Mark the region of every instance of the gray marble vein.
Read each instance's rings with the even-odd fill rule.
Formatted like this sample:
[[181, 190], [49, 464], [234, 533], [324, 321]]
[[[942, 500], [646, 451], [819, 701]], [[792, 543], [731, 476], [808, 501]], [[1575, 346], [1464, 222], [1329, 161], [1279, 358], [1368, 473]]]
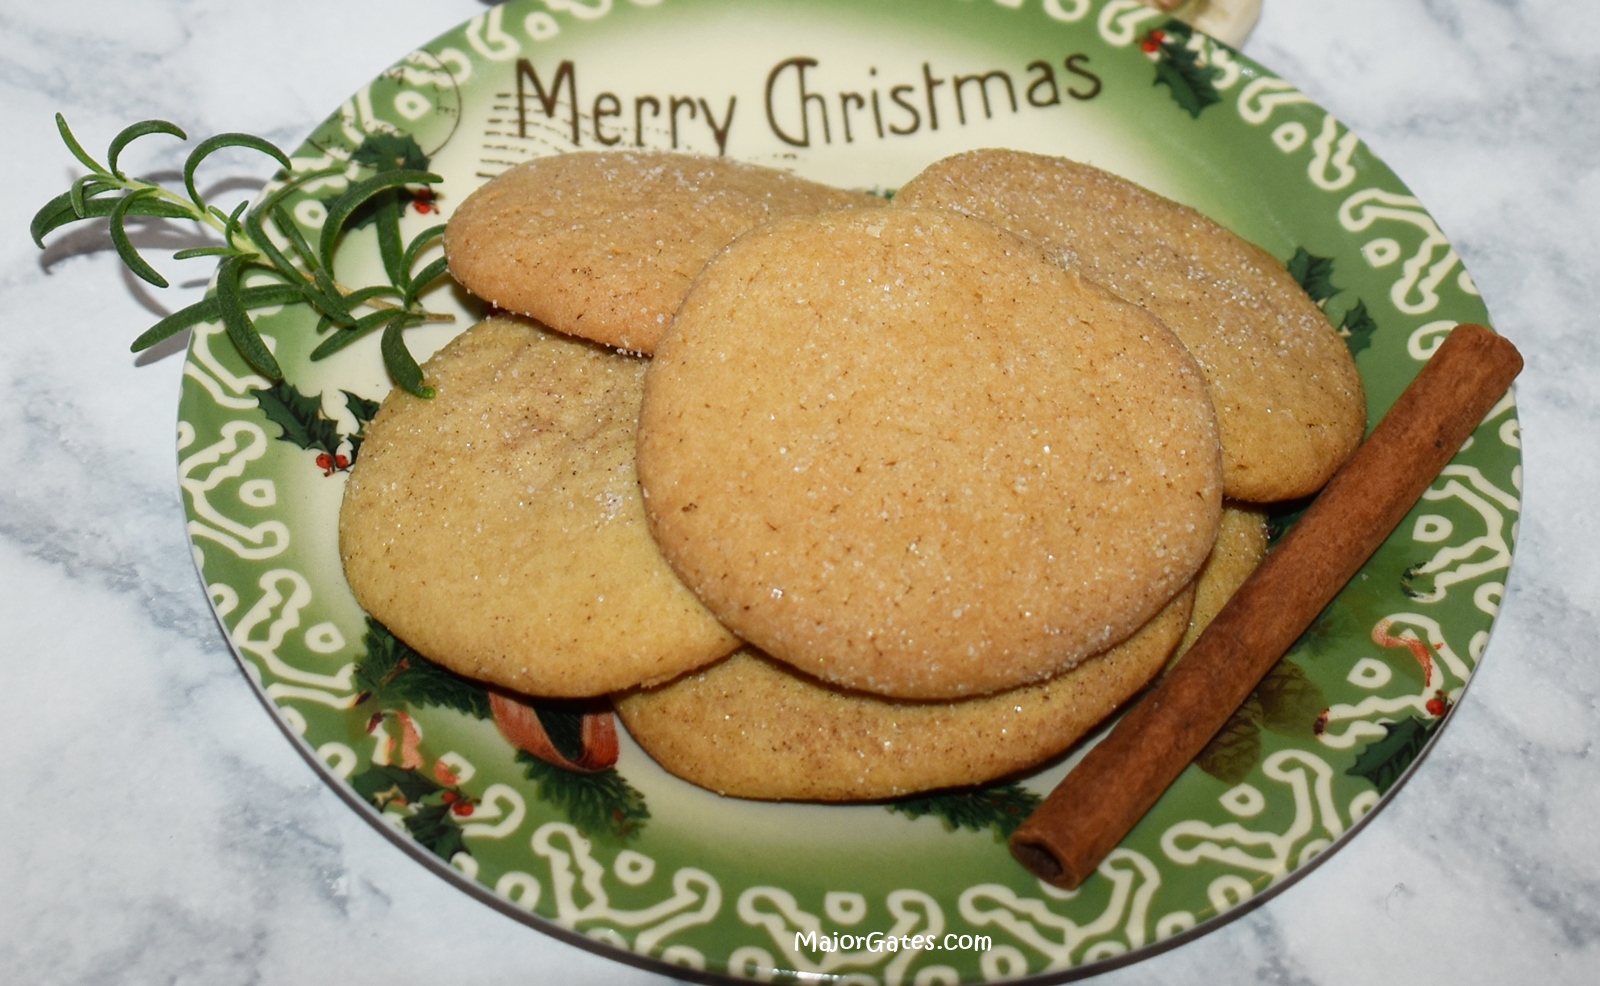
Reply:
[[[581, 983], [666, 982], [543, 936], [463, 894], [414, 862], [347, 807], [284, 740], [229, 657], [190, 560], [174, 476], [173, 430], [181, 357], [173, 346], [141, 358], [125, 352], [131, 336], [204, 285], [153, 293], [125, 278], [101, 231], [59, 234], [42, 255], [24, 232], [33, 210], [74, 174], [51, 121], [59, 109], [83, 132], [100, 136], [143, 116], [166, 116], [198, 133], [245, 129], [287, 144], [399, 53], [485, 8], [475, 0], [282, 0], [268, 5], [206, 0], [0, 2], [0, 105], [8, 179], [0, 210], [0, 740], [9, 782], [0, 805], [0, 981], [23, 983]], [[1356, 131], [1414, 189], [1461, 253], [1496, 321], [1528, 359], [1518, 390], [1525, 458], [1524, 511], [1515, 566], [1487, 659], [1427, 763], [1370, 825], [1304, 880], [1221, 930], [1102, 978], [1116, 984], [1250, 983], [1327, 986], [1376, 980], [1450, 984], [1591, 983], [1600, 971], [1600, 663], [1592, 658], [1600, 627], [1600, 288], [1600, 56], [1583, 8], [1555, 0], [1270, 0], [1246, 52], [1290, 79]], [[179, 167], [178, 144], [151, 140], [135, 164], [144, 171]], [[241, 155], [217, 166], [247, 185], [265, 166]]]

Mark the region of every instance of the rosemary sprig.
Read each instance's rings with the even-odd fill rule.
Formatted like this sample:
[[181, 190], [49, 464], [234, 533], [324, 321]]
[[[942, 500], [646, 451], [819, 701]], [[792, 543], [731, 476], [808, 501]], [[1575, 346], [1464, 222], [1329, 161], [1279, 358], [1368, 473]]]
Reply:
[[[137, 353], [201, 322], [220, 320], [238, 352], [257, 372], [274, 381], [283, 380], [283, 369], [264, 342], [250, 312], [260, 308], [304, 302], [319, 314], [318, 331], [334, 330], [311, 354], [313, 361], [326, 357], [373, 331], [381, 331], [380, 351], [394, 383], [421, 397], [433, 396], [403, 338], [405, 329], [428, 322], [453, 320], [453, 316], [429, 312], [418, 301], [424, 290], [446, 272], [442, 257], [415, 269], [427, 247], [444, 232], [442, 224], [430, 227], [406, 242], [399, 227], [406, 187], [435, 184], [443, 179], [402, 159], [358, 151], [352, 158], [376, 170], [327, 203], [327, 215], [315, 245], [308, 240], [283, 204], [311, 181], [342, 172], [342, 167], [294, 173], [288, 155], [268, 141], [246, 133], [223, 133], [199, 142], [184, 163], [182, 194], [151, 180], [130, 177], [117, 166], [124, 148], [140, 137], [159, 133], [187, 140], [184, 130], [167, 121], [149, 120], [127, 127], [112, 140], [102, 165], [85, 151], [59, 113], [56, 124], [67, 149], [89, 171], [35, 214], [29, 230], [40, 249], [47, 234], [74, 221], [105, 218], [115, 251], [132, 273], [158, 288], [169, 282], [140, 255], [125, 230], [129, 216], [190, 220], [215, 230], [222, 243], [178, 252], [174, 259], [217, 258], [221, 261], [213, 294], [158, 321], [135, 340], [130, 348]], [[243, 147], [268, 155], [282, 166], [275, 180], [282, 183], [251, 209], [243, 202], [229, 214], [204, 200], [194, 175], [206, 157], [226, 147]], [[341, 235], [359, 213], [375, 224], [387, 283], [352, 288], [337, 282], [331, 272]], [[263, 271], [270, 283], [246, 283]]]

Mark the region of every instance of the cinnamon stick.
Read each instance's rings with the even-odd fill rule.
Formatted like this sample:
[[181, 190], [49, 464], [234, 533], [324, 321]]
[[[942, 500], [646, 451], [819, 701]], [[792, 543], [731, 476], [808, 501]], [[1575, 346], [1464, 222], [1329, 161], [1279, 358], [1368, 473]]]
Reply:
[[1300, 520], [1231, 599], [1172, 672], [1118, 723], [1010, 838], [1011, 853], [1045, 882], [1072, 889], [1081, 884], [1200, 752], [1267, 673], [1391, 533], [1508, 388], [1522, 367], [1522, 358], [1511, 344], [1480, 325], [1461, 325], [1454, 329], [1371, 435], [1327, 485]]

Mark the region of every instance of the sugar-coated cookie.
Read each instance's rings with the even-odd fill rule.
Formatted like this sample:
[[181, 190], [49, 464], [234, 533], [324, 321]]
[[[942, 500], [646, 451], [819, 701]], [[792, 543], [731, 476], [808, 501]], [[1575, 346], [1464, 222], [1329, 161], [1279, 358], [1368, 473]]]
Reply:
[[1268, 547], [1267, 515], [1261, 508], [1225, 500], [1215, 545], [1202, 568], [1196, 584], [1197, 590], [1189, 625], [1172, 657], [1173, 663], [1184, 654], [1264, 558]]
[[510, 318], [495, 318], [468, 330], [430, 360], [424, 368], [437, 396], [425, 401], [396, 388], [381, 406], [352, 470], [340, 513], [340, 547], [347, 579], [362, 607], [427, 658], [462, 674], [533, 695], [559, 697], [592, 696], [674, 676], [729, 653], [738, 643], [672, 574], [649, 535], [634, 471], [635, 428], [645, 361]]
[[1151, 619], [1197, 573], [1214, 539], [1220, 508], [1220, 464], [1214, 412], [1198, 369], [1181, 344], [1155, 318], [1053, 263], [1040, 248], [987, 223], [951, 213], [882, 208], [770, 223], [738, 239], [701, 273], [647, 371], [637, 462], [653, 533], [674, 569], [727, 627], [768, 654], [835, 684], [902, 698], [949, 698], [993, 692], [1041, 680], [1117, 643]]
[[472, 193], [449, 219], [444, 245], [452, 275], [474, 294], [503, 309], [534, 317], [556, 330], [647, 355], [671, 319], [692, 279], [715, 252], [747, 229], [775, 218], [883, 203], [875, 196], [831, 188], [776, 170], [728, 160], [662, 152], [581, 152], [538, 158], [511, 169]]
[[1186, 588], [1132, 638], [1051, 680], [987, 696], [944, 703], [893, 700], [823, 684], [747, 647], [714, 665], [660, 686], [617, 697], [616, 709], [633, 738], [670, 773], [721, 794], [753, 799], [841, 801], [893, 797], [931, 789], [981, 783], [1034, 766], [1067, 749], [1152, 679], [1184, 631], [1194, 591]]
[[1316, 492], [1355, 449], [1365, 433], [1365, 402], [1360, 378], [1346, 344], [1279, 261], [1199, 213], [1109, 173], [1065, 159], [1005, 150], [986, 150], [957, 155], [934, 164], [898, 191], [895, 204], [918, 209], [941, 208], [986, 219], [1044, 246], [1058, 261], [1155, 314], [1177, 334], [1202, 367], [1218, 413], [1223, 449], [1225, 494], [1232, 498], [1260, 502], [1290, 499]]

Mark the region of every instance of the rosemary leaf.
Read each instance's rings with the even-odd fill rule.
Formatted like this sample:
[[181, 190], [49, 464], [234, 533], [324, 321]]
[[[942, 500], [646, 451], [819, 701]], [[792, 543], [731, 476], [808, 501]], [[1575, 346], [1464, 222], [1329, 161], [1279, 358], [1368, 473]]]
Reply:
[[433, 240], [442, 236], [445, 230], [445, 224], [438, 224], [424, 230], [411, 240], [405, 251], [401, 264], [402, 268], [408, 275], [423, 251], [430, 245]]
[[130, 352], [141, 352], [178, 333], [203, 322], [215, 320], [220, 317], [220, 310], [215, 297], [207, 297], [162, 319], [135, 339], [130, 348]]
[[97, 175], [85, 175], [74, 182], [72, 189], [76, 196], [74, 200], [74, 208], [80, 218], [85, 217], [89, 201], [105, 192], [120, 190], [124, 187], [115, 182], [106, 180]]
[[[149, 328], [136, 339], [130, 348], [131, 352], [140, 352], [153, 346], [171, 336], [201, 323], [221, 319], [221, 310], [217, 296], [211, 296], [170, 315]], [[293, 303], [303, 300], [300, 291], [293, 284], [247, 287], [238, 291], [243, 307], [252, 308]]]
[[300, 286], [288, 283], [261, 285], [241, 288], [240, 295], [241, 303], [248, 309], [296, 303], [306, 300]]
[[204, 247], [192, 248], [178, 251], [173, 254], [173, 260], [181, 260], [211, 256], [231, 256], [239, 254], [237, 250], [229, 246], [219, 245]]
[[290, 243], [302, 261], [309, 267], [315, 267], [318, 261], [314, 250], [301, 232], [298, 225], [280, 205], [275, 205], [270, 213], [274, 225]]
[[[89, 198], [84, 201], [81, 216], [73, 207], [70, 190], [49, 201], [35, 216], [29, 227], [37, 245], [43, 249], [43, 237], [56, 229], [82, 219], [103, 218], [108, 217], [122, 200], [108, 197]], [[192, 212], [180, 204], [154, 197], [142, 197], [126, 207], [126, 215], [162, 218], [194, 218]]]
[[386, 309], [361, 317], [348, 326], [342, 327], [316, 347], [308, 358], [314, 362], [326, 358], [356, 342], [372, 330], [397, 317], [398, 313], [393, 310]]
[[218, 275], [216, 296], [224, 328], [237, 349], [250, 365], [272, 381], [283, 380], [282, 370], [272, 353], [267, 349], [256, 328], [246, 313], [241, 293], [240, 279], [247, 260], [242, 257], [232, 257], [222, 262]]
[[191, 200], [199, 206], [204, 207], [195, 182], [195, 174], [198, 167], [207, 156], [222, 148], [236, 146], [257, 150], [272, 157], [279, 162], [286, 171], [292, 167], [287, 155], [272, 143], [256, 136], [240, 133], [224, 133], [208, 138], [197, 145], [186, 161], [184, 169], [185, 187]]
[[121, 131], [112, 141], [108, 150], [107, 165], [111, 173], [120, 179], [126, 180], [126, 176], [118, 169], [118, 161], [121, 151], [134, 140], [150, 134], [162, 133], [178, 137], [181, 141], [187, 139], [185, 132], [175, 124], [163, 120], [153, 119], [134, 124]]
[[109, 172], [97, 163], [87, 154], [71, 132], [62, 114], [58, 112], [55, 117], [58, 130], [64, 142], [74, 157], [93, 172], [105, 176], [109, 176]]
[[134, 191], [116, 203], [109, 217], [109, 232], [113, 244], [124, 263], [132, 273], [156, 287], [164, 288], [169, 286], [169, 282], [140, 256], [128, 238], [125, 227], [125, 220], [129, 207], [140, 199], [154, 194], [154, 190], [146, 188]]
[[405, 298], [405, 304], [408, 308], [416, 299], [417, 295], [427, 288], [433, 281], [447, 272], [448, 268], [447, 257], [438, 257], [421, 270], [412, 281], [408, 293]]
[[338, 329], [315, 348], [309, 355], [308, 359], [312, 362], [317, 362], [338, 352], [360, 339], [365, 333], [352, 327], [346, 327]]
[[345, 222], [358, 207], [374, 195], [383, 190], [418, 183], [435, 183], [444, 180], [435, 174], [418, 170], [397, 170], [382, 173], [351, 186], [348, 190], [330, 203], [319, 241], [319, 256], [324, 267], [332, 269], [332, 254]]
[[89, 182], [95, 179], [95, 175], [85, 175], [74, 181], [68, 193], [72, 207], [77, 218], [84, 218], [86, 214], [86, 187]]
[[[36, 242], [43, 249], [43, 237], [56, 229], [81, 219], [108, 217], [122, 200], [107, 198], [89, 198], [84, 203], [84, 211], [81, 216], [73, 207], [69, 191], [49, 201], [35, 216], [29, 228]], [[165, 218], [193, 218], [192, 213], [176, 203], [153, 197], [142, 197], [126, 207], [126, 215]]]
[[396, 315], [384, 329], [380, 347], [385, 365], [396, 384], [418, 397], [430, 399], [434, 396], [433, 388], [426, 386], [420, 366], [404, 344], [403, 333], [408, 317], [403, 312]]
[[74, 207], [72, 191], [67, 191], [49, 200], [35, 215], [30, 224], [30, 232], [35, 243], [40, 249], [44, 248], [43, 237], [55, 229], [81, 218]]
[[322, 303], [316, 306], [340, 325], [348, 325], [357, 320], [345, 301], [342, 293], [326, 269], [319, 267], [313, 270], [312, 275]]
[[241, 201], [226, 218], [223, 234], [231, 243], [235, 236], [242, 232], [240, 217], [249, 205], [248, 201]]
[[250, 241], [276, 271], [284, 276], [296, 276], [297, 272], [295, 266], [279, 249], [264, 229], [261, 219], [264, 210], [258, 208], [245, 215], [244, 226], [246, 235]]
[[[163, 218], [194, 219], [192, 212], [183, 204], [152, 196], [142, 196], [129, 206], [126, 215], [133, 216]], [[116, 204], [109, 198], [99, 198], [86, 201], [86, 217], [109, 215]]]
[[399, 226], [400, 218], [400, 209], [397, 195], [393, 189], [386, 189], [378, 193], [379, 207], [376, 214], [376, 226], [380, 257], [391, 282], [405, 290], [407, 273], [401, 266], [403, 247]]
[[387, 296], [398, 300], [402, 296], [400, 291], [394, 287], [387, 285], [371, 285], [351, 292], [343, 298], [352, 310], [358, 305], [365, 303], [373, 299]]
[[[244, 217], [244, 226], [249, 238], [277, 270], [285, 277], [300, 277], [295, 267], [270, 239], [263, 225], [263, 218], [281, 210], [281, 205], [289, 195], [311, 180], [329, 175], [336, 170], [331, 168], [312, 171], [293, 176], [280, 187], [271, 193]], [[314, 269], [317, 262], [313, 259], [308, 259], [308, 265]]]

